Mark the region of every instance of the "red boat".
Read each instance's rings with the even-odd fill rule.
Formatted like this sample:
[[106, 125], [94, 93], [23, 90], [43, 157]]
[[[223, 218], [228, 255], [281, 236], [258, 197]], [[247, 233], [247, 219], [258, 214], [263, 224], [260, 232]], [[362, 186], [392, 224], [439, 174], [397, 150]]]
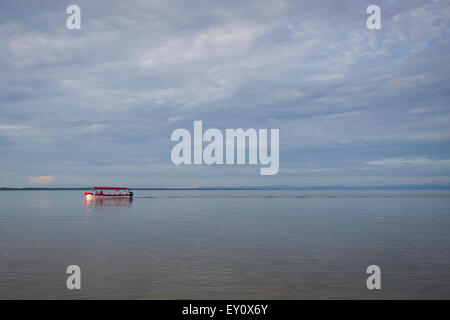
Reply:
[[103, 199], [114, 199], [127, 198], [131, 200], [133, 196], [133, 192], [129, 191], [127, 187], [98, 187], [94, 186], [92, 191], [90, 192], [84, 192], [84, 194], [86, 198], [86, 200]]

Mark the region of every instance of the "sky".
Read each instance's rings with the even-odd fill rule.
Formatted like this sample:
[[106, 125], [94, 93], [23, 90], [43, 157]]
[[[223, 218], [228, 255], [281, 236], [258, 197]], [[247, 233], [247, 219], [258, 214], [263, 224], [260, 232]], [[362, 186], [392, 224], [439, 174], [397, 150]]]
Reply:
[[[274, 185], [315, 186], [331, 185], [364, 186], [408, 184], [450, 184], [450, 5], [449, 1], [385, 0], [355, 1], [235, 1], [231, 0], [153, 1], [17, 1], [0, 1], [0, 187], [80, 187], [96, 185], [121, 185], [133, 187], [257, 186]], [[192, 131], [194, 120], [202, 120], [204, 129], [217, 128], [223, 131], [228, 128], [278, 128], [280, 133], [280, 169], [277, 175], [261, 176], [258, 165], [173, 165], [170, 156], [174, 143], [170, 141], [171, 133], [179, 127]], [[366, 9], [371, 3], [381, 7], [381, 30], [368, 30]], [[81, 9], [81, 30], [68, 30], [66, 7], [76, 3]]]

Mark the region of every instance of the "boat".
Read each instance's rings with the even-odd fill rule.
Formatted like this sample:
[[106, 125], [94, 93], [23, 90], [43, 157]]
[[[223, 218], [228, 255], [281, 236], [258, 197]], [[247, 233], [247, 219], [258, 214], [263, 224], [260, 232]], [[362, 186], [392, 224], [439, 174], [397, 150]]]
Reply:
[[86, 198], [86, 200], [105, 199], [127, 199], [132, 200], [133, 196], [133, 192], [131, 191], [126, 187], [102, 187], [94, 186], [92, 191], [90, 192], [84, 192], [84, 194]]

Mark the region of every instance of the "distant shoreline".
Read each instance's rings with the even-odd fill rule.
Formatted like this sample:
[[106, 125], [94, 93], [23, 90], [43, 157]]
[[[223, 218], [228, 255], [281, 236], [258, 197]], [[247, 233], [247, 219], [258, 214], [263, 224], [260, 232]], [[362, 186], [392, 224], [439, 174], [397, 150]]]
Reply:
[[[196, 188], [180, 187], [167, 188], [145, 187], [129, 188], [135, 190], [173, 191], [178, 191], [176, 190], [188, 191], [227, 190], [277, 190], [281, 191], [286, 190], [450, 190], [450, 185], [403, 185], [381, 186], [347, 186], [337, 185], [335, 186], [306, 186], [302, 187], [296, 186], [266, 186], [258, 187], [254, 186], [232, 187], [200, 187]], [[59, 191], [82, 190], [89, 190], [93, 187], [24, 187], [20, 188], [6, 187], [0, 187], [0, 191]]]

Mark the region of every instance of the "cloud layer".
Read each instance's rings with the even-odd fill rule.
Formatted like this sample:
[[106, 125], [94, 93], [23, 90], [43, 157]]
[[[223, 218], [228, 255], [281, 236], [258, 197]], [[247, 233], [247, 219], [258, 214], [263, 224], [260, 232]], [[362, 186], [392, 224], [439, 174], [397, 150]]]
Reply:
[[[450, 183], [449, 165], [431, 165], [450, 162], [450, 65], [450, 5], [445, 1], [383, 1], [380, 5], [382, 12], [382, 30], [366, 29], [366, 8], [374, 1], [245, 1], [141, 1], [128, 3], [105, 1], [76, 1], [82, 12], [81, 30], [67, 30], [65, 8], [73, 2], [48, 1], [30, 2], [24, 1], [4, 2], [0, 3], [0, 71], [0, 146], [2, 150], [0, 180], [4, 186], [27, 186], [31, 177], [52, 176], [51, 185], [78, 186], [98, 184], [123, 184], [133, 186], [252, 185], [292, 184], [297, 185], [348, 184]], [[192, 129], [193, 120], [202, 120], [206, 128], [280, 128], [280, 173], [273, 177], [259, 177], [257, 167], [175, 167], [170, 160], [170, 134], [176, 128]], [[392, 165], [399, 162], [403, 164], [416, 164], [413, 171], [408, 165]]]

